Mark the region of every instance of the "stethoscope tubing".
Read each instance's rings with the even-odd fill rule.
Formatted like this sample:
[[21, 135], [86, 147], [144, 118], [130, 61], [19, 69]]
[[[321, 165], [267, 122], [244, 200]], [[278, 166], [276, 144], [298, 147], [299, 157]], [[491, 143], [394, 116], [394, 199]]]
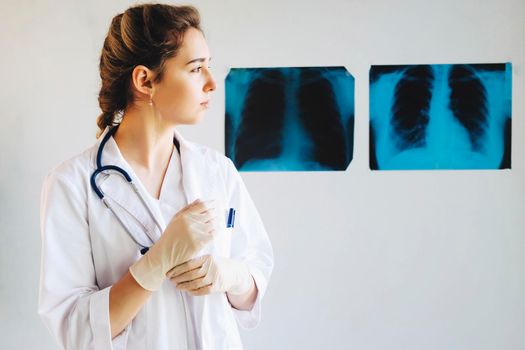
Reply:
[[[128, 233], [128, 234], [137, 245], [141, 247], [140, 251], [143, 256], [148, 251], [149, 247], [145, 246], [138, 241], [122, 220], [111, 206], [105, 196], [103, 192], [98, 186], [96, 182], [97, 176], [108, 171], [112, 171], [123, 177], [132, 188], [134, 192], [141, 202], [142, 206], [145, 207], [149, 215], [153, 220], [159, 232], [162, 232], [162, 227], [136, 185], [127, 171], [115, 165], [102, 165], [102, 158], [103, 150], [110, 137], [114, 135], [118, 127], [119, 126], [113, 126], [106, 134], [101, 142], [97, 151], [96, 163], [97, 167], [90, 178], [90, 183], [92, 188], [99, 198], [104, 204], [113, 214]], [[155, 242], [149, 234], [147, 228], [144, 228], [152, 246]]]

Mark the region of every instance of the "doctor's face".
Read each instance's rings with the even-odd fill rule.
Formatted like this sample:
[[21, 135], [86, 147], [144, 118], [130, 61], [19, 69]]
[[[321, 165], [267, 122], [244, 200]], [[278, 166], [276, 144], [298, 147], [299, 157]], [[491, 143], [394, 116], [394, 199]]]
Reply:
[[203, 34], [195, 28], [190, 28], [186, 32], [181, 46], [176, 56], [166, 60], [164, 75], [161, 82], [155, 85], [153, 96], [153, 102], [163, 119], [173, 124], [193, 124], [199, 121], [207, 109], [211, 94], [217, 87], [209, 69], [210, 53]]

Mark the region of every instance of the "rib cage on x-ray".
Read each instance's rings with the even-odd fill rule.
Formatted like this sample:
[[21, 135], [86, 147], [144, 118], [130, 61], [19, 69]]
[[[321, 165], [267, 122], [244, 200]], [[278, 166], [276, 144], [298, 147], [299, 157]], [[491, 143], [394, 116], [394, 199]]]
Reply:
[[450, 71], [448, 80], [451, 91], [450, 96], [450, 108], [454, 115], [463, 126], [467, 129], [472, 146], [474, 150], [478, 151], [482, 149], [482, 140], [483, 134], [488, 125], [487, 120], [487, 100], [486, 89], [474, 70], [467, 65], [454, 65]]
[[370, 135], [371, 169], [483, 168], [510, 168], [510, 64], [452, 65], [373, 66], [370, 73], [370, 114], [371, 118]]
[[[273, 158], [278, 157], [282, 150], [283, 134], [282, 136], [284, 119], [285, 95], [284, 87], [282, 83], [284, 79], [282, 73], [276, 70], [268, 70], [252, 81], [242, 111], [242, 120], [240, 126], [238, 135], [235, 140], [235, 160], [240, 167], [249, 160], [254, 158], [259, 159]], [[261, 99], [260, 96], [265, 96], [265, 99]]]
[[395, 90], [391, 124], [397, 138], [397, 147], [403, 150], [407, 148], [425, 146], [425, 134], [429, 119], [429, 111], [433, 79], [433, 73], [428, 65], [409, 67], [397, 84]]
[[264, 68], [232, 70], [227, 80], [226, 133], [226, 155], [231, 158], [239, 170], [344, 170], [352, 159], [353, 147], [353, 80], [343, 67], [315, 67], [313, 68]]
[[298, 93], [299, 105], [300, 110], [299, 115], [302, 124], [308, 133], [313, 142], [313, 158], [323, 166], [332, 169], [345, 169], [351, 157], [351, 150], [346, 143], [350, 135], [347, 135], [339, 107], [336, 100], [335, 94], [330, 81], [323, 76], [322, 71], [309, 69], [301, 71], [301, 86]]

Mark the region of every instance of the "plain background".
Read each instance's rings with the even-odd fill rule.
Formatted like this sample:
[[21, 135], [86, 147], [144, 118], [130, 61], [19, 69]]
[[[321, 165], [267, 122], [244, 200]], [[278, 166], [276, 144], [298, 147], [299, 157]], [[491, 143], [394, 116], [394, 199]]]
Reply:
[[[257, 1], [225, 0], [188, 2], [199, 8], [213, 58], [212, 67], [218, 86], [208, 114], [200, 124], [179, 129], [186, 138], [224, 152], [224, 79], [230, 67], [344, 66], [354, 75], [356, 84], [356, 114], [354, 160], [346, 172], [243, 173], [243, 177], [265, 223], [275, 251], [275, 268], [263, 306], [263, 319], [258, 329], [242, 333], [246, 349], [525, 349], [525, 197], [524, 130], [525, 4], [523, 0], [474, 1], [470, 0], [410, 1]], [[126, 1], [3, 1], [0, 6], [1, 93], [0, 172], [0, 330], [3, 349], [53, 349], [57, 348], [37, 315], [40, 254], [39, 204], [42, 181], [49, 169], [95, 143], [98, 87], [98, 58], [111, 18], [134, 3]], [[467, 63], [513, 63], [512, 171], [415, 171], [371, 172], [368, 167], [368, 72], [371, 64]]]

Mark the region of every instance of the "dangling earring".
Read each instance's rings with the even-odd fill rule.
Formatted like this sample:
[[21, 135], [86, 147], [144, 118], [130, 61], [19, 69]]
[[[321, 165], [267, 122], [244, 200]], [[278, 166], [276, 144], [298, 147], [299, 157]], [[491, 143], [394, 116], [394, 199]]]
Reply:
[[152, 106], [153, 106], [152, 95], [150, 95], [149, 105]]

